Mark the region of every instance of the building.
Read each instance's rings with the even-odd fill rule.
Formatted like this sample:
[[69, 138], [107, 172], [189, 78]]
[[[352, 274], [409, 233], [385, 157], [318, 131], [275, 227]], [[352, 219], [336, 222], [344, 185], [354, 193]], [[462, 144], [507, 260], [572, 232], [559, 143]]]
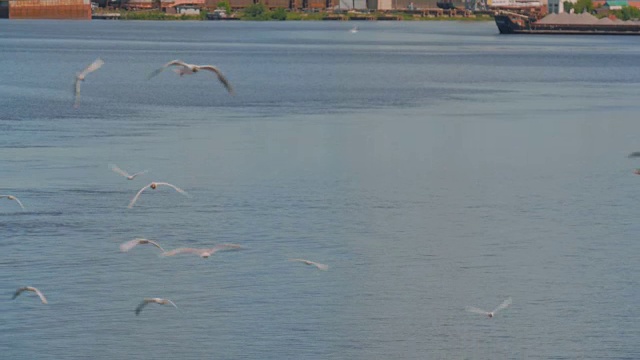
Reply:
[[66, 19], [91, 20], [91, 5], [90, 0], [0, 0], [0, 18], [19, 19]]

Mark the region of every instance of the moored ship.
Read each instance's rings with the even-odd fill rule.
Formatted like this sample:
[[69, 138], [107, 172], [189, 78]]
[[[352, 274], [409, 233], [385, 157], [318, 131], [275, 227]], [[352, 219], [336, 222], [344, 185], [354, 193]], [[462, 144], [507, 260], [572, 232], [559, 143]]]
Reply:
[[580, 34], [589, 35], [640, 35], [640, 21], [624, 21], [619, 19], [603, 18], [599, 19], [589, 13], [575, 14], [562, 13], [560, 14], [551, 14], [541, 19], [523, 14], [505, 11], [501, 11], [495, 14], [496, 24], [501, 34], [567, 34], [576, 35]]

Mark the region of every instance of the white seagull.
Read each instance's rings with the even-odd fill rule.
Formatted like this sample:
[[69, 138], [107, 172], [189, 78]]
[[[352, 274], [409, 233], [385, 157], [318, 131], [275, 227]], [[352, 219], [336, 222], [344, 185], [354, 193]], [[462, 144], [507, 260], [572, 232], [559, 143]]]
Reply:
[[105, 62], [99, 58], [81, 72], [76, 75], [75, 84], [75, 101], [74, 106], [76, 109], [79, 105], [80, 99], [80, 86], [82, 81], [84, 81], [86, 76], [90, 73], [100, 68]]
[[142, 238], [136, 238], [134, 239], [121, 244], [120, 247], [121, 252], [127, 252], [133, 248], [138, 245], [149, 244], [150, 244], [158, 248], [164, 253], [165, 251], [157, 242], [150, 240]]
[[307, 265], [311, 265], [316, 267], [320, 270], [326, 271], [327, 269], [328, 271], [329, 266], [324, 264], [319, 263], [304, 259], [289, 259], [289, 261], [300, 262], [301, 262]]
[[358, 32], [358, 28], [359, 27], [355, 26], [349, 31], [352, 33], [356, 33]]
[[9, 200], [13, 200], [17, 202], [22, 209], [23, 210], [25, 210], [25, 208], [20, 200], [16, 197], [12, 195], [0, 195], [0, 199], [5, 198], [6, 198]]
[[170, 300], [169, 299], [155, 298], [144, 298], [144, 299], [138, 306], [135, 310], [135, 314], [138, 315], [147, 304], [151, 303], [155, 303], [159, 304], [164, 305], [170, 304], [176, 308], [177, 308], [176, 304]]
[[144, 191], [149, 188], [154, 189], [154, 190], [159, 186], [168, 186], [174, 189], [178, 192], [188, 197], [189, 197], [189, 194], [185, 191], [171, 184], [163, 182], [152, 182], [144, 187], [140, 190], [138, 192], [131, 201], [127, 208], [131, 209], [143, 191]]
[[162, 254], [162, 256], [171, 256], [184, 253], [195, 254], [203, 258], [207, 258], [219, 251], [226, 250], [243, 249], [243, 247], [239, 245], [233, 244], [220, 244], [210, 248], [203, 249], [191, 248], [180, 248], [169, 251]]
[[218, 68], [214, 66], [210, 65], [201, 65], [189, 64], [184, 62], [180, 60], [173, 60], [164, 65], [160, 68], [152, 72], [147, 78], [150, 79], [158, 75], [168, 67], [173, 66], [177, 67], [174, 71], [180, 75], [180, 76], [193, 74], [201, 70], [205, 70], [210, 71], [216, 74], [219, 80], [230, 94], [233, 94], [234, 92], [232, 87], [226, 78]]
[[123, 176], [129, 180], [133, 180], [136, 177], [140, 175], [144, 174], [149, 171], [147, 170], [135, 173], [131, 175], [125, 171], [121, 169], [116, 165], [115, 164], [111, 164], [110, 166], [111, 170]]
[[14, 294], [12, 298], [12, 299], [16, 299], [22, 292], [27, 291], [35, 292], [39, 297], [41, 301], [44, 304], [48, 304], [47, 300], [43, 294], [36, 288], [34, 287], [26, 286], [18, 289]]
[[474, 307], [468, 307], [467, 306], [466, 311], [479, 314], [485, 315], [489, 317], [490, 318], [494, 317], [497, 312], [508, 307], [510, 305], [511, 305], [512, 301], [511, 297], [510, 297], [505, 300], [505, 301], [492, 311], [490, 312]]

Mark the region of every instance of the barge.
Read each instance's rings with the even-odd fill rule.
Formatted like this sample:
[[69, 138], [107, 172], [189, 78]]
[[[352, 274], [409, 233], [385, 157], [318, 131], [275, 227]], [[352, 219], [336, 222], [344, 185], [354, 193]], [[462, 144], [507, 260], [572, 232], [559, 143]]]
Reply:
[[501, 11], [495, 14], [495, 18], [496, 24], [501, 34], [554, 34], [577, 35], [640, 35], [640, 21], [624, 21], [619, 19], [603, 18], [599, 19], [589, 13], [575, 14], [562, 13], [560, 14], [550, 14], [543, 18], [538, 18], [524, 14], [505, 11]]

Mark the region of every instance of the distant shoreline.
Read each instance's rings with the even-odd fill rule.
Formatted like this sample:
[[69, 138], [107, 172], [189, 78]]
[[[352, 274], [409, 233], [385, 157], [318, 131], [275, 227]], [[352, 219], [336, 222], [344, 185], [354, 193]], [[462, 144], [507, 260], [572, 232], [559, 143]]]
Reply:
[[277, 9], [273, 11], [268, 11], [260, 17], [252, 17], [248, 16], [241, 11], [235, 12], [231, 15], [232, 19], [210, 20], [207, 17], [207, 12], [202, 12], [198, 15], [190, 15], [170, 14], [160, 11], [149, 11], [107, 10], [94, 12], [92, 15], [96, 16], [96, 21], [101, 16], [119, 14], [118, 20], [146, 20], [169, 21], [279, 21], [337, 21], [342, 22], [346, 21], [353, 22], [382, 21], [451, 21], [480, 22], [493, 21], [493, 17], [486, 14], [473, 14], [465, 16], [420, 16], [414, 13], [401, 12], [389, 13], [345, 13], [339, 14], [327, 12], [286, 12], [286, 17], [276, 18], [269, 15], [276, 13]]

